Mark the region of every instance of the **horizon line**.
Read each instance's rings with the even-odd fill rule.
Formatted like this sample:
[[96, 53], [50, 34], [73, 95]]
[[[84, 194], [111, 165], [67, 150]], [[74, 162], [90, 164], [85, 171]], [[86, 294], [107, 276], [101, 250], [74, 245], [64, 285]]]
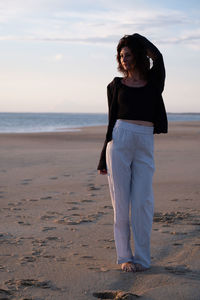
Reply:
[[[21, 114], [25, 113], [30, 114], [28, 113], [33, 114], [44, 114], [42, 113], [49, 114], [68, 114], [66, 113], [73, 114], [107, 114], [107, 112], [71, 112], [67, 111], [63, 112], [59, 111], [61, 112], [54, 112], [42, 111], [38, 112], [34, 111], [24, 111], [26, 112], [20, 111], [4, 111], [6, 112], [0, 111], [1, 114], [5, 113], [5, 114], [9, 113], [14, 114], [21, 113]], [[200, 114], [200, 112], [193, 112], [189, 111], [191, 112], [167, 112], [167, 114]]]

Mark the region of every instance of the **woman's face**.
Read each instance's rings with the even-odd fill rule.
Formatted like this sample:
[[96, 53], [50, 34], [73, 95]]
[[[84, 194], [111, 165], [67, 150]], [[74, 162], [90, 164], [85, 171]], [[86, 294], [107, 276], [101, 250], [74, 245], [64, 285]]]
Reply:
[[120, 60], [121, 64], [124, 69], [124, 70], [129, 71], [133, 70], [134, 66], [134, 57], [131, 51], [128, 47], [123, 47], [120, 52]]

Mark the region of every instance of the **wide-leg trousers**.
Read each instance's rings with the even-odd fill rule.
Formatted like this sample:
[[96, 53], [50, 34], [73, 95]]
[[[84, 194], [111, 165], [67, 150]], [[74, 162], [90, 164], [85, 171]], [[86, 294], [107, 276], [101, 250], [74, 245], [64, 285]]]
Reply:
[[[117, 254], [117, 264], [128, 262], [139, 263], [146, 268], [150, 267], [150, 240], [154, 208], [154, 199], [152, 185], [152, 181], [155, 168], [154, 165], [154, 144], [153, 127], [132, 124], [122, 120], [117, 120], [113, 130], [112, 140], [108, 143], [106, 151], [107, 170], [110, 193], [114, 212], [114, 236]], [[130, 238], [131, 240], [130, 225], [132, 229], [134, 245], [134, 256], [131, 249]]]

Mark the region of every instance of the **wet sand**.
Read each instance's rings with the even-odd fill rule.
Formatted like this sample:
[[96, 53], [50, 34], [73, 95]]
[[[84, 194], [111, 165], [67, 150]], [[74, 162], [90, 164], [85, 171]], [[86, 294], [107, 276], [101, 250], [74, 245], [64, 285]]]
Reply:
[[0, 134], [0, 141], [0, 295], [0, 299], [68, 300], [117, 299], [156, 299], [200, 299], [200, 262], [199, 258], [200, 248], [200, 186], [199, 182], [200, 170], [200, 122], [170, 122], [168, 134], [155, 135], [155, 156], [156, 170], [154, 178], [155, 212], [152, 233], [152, 266], [150, 270], [140, 273], [123, 273], [115, 262], [116, 255], [113, 237], [113, 215], [106, 176], [98, 175], [96, 169], [105, 134], [106, 126], [85, 128], [79, 132], [17, 134]]

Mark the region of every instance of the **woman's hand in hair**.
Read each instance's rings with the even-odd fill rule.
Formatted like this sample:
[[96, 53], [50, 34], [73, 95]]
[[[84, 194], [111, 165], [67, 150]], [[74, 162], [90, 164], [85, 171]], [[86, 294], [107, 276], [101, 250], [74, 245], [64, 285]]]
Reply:
[[[147, 56], [153, 60], [156, 60], [157, 56], [157, 52], [159, 52], [157, 48], [145, 37], [137, 33], [134, 33], [132, 36], [139, 40], [143, 45], [146, 48]], [[153, 45], [153, 49], [152, 47]]]

